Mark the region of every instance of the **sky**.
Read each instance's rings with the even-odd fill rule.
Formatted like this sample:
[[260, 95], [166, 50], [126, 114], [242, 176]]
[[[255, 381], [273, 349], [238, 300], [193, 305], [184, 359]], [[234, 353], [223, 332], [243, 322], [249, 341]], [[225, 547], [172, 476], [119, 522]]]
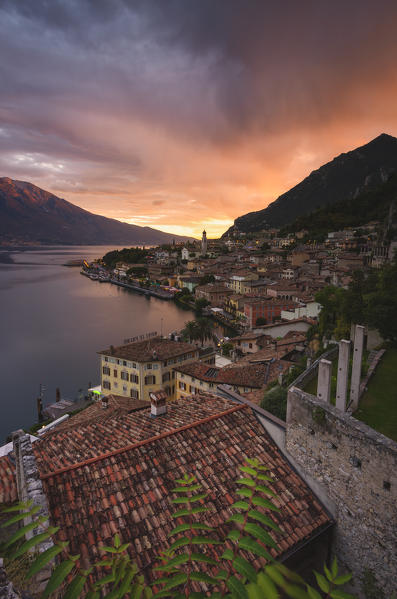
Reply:
[[332, 157], [366, 143], [383, 132], [397, 136], [397, 1], [389, 0], [0, 0], [0, 176], [29, 181], [87, 210], [134, 224], [146, 225], [174, 233], [199, 236], [204, 227], [212, 238], [224, 232], [238, 215], [263, 208]]

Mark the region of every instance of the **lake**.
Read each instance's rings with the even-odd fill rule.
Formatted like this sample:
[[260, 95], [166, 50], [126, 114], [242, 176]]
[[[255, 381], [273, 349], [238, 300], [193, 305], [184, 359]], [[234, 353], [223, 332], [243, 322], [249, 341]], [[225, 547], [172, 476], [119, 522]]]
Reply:
[[103, 255], [116, 247], [92, 246], [60, 246], [8, 251], [0, 250], [0, 351], [1, 395], [0, 444], [11, 431], [32, 425], [37, 419], [36, 399], [39, 394], [40, 384], [44, 385], [44, 406], [55, 401], [57, 386], [61, 391], [62, 398], [76, 399], [81, 389], [85, 394], [89, 384], [95, 385], [100, 383], [99, 358], [96, 352], [109, 346], [122, 344], [124, 339], [155, 331], [165, 334], [183, 327], [185, 322], [195, 317], [192, 312], [182, 310], [173, 302], [146, 297], [110, 284], [93, 281], [80, 274], [80, 268], [62, 266], [69, 260], [79, 258], [90, 260]]

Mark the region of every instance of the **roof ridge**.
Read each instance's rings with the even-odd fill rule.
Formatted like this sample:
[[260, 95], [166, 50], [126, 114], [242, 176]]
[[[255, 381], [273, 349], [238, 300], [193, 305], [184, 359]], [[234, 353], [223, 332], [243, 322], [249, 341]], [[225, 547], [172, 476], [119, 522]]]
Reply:
[[244, 404], [240, 404], [219, 413], [208, 416], [202, 419], [177, 428], [170, 431], [166, 431], [152, 437], [130, 444], [107, 453], [84, 460], [84, 461], [69, 465], [51, 472], [40, 473], [41, 481], [55, 476], [105, 459], [145, 445], [152, 442], [162, 439], [182, 431], [193, 428], [234, 412], [249, 408], [250, 407]]

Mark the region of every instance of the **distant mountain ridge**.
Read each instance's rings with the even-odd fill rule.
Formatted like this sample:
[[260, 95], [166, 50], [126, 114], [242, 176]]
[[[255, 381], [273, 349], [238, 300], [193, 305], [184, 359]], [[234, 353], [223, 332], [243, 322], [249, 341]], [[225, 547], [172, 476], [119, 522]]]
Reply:
[[5, 243], [31, 243], [77, 245], [92, 245], [127, 244], [134, 245], [171, 243], [174, 239], [178, 241], [185, 241], [191, 238], [174, 235], [148, 227], [142, 227], [125, 223], [109, 218], [91, 213], [28, 182], [13, 180], [4, 176], [0, 181], [0, 242]]
[[365, 145], [348, 152], [343, 153], [313, 172], [301, 182], [278, 198], [267, 207], [258, 211], [249, 213], [237, 218], [234, 223], [224, 235], [237, 231], [246, 232], [255, 232], [268, 227], [282, 227], [300, 217], [328, 204], [332, 204], [339, 201], [353, 199], [365, 192], [370, 191], [388, 179], [392, 173], [397, 172], [397, 138], [383, 133]]

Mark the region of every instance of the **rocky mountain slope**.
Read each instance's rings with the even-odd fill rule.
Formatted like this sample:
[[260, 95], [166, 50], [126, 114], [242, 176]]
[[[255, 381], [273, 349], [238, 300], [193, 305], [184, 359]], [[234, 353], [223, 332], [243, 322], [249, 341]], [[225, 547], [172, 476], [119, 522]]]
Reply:
[[30, 243], [91, 245], [127, 244], [131, 245], [171, 243], [173, 239], [180, 241], [189, 238], [177, 236], [146, 227], [132, 225], [91, 213], [28, 182], [18, 181], [5, 177], [0, 179], [0, 243]]
[[397, 172], [397, 138], [386, 134], [382, 134], [365, 145], [351, 151], [342, 154], [313, 172], [301, 182], [290, 190], [283, 194], [266, 208], [258, 211], [249, 213], [236, 219], [233, 226], [227, 231], [226, 235], [234, 231], [253, 232], [261, 230], [267, 227], [279, 227], [289, 224], [298, 217], [309, 213], [328, 204], [356, 198], [362, 193], [370, 191], [389, 178], [392, 173]]

